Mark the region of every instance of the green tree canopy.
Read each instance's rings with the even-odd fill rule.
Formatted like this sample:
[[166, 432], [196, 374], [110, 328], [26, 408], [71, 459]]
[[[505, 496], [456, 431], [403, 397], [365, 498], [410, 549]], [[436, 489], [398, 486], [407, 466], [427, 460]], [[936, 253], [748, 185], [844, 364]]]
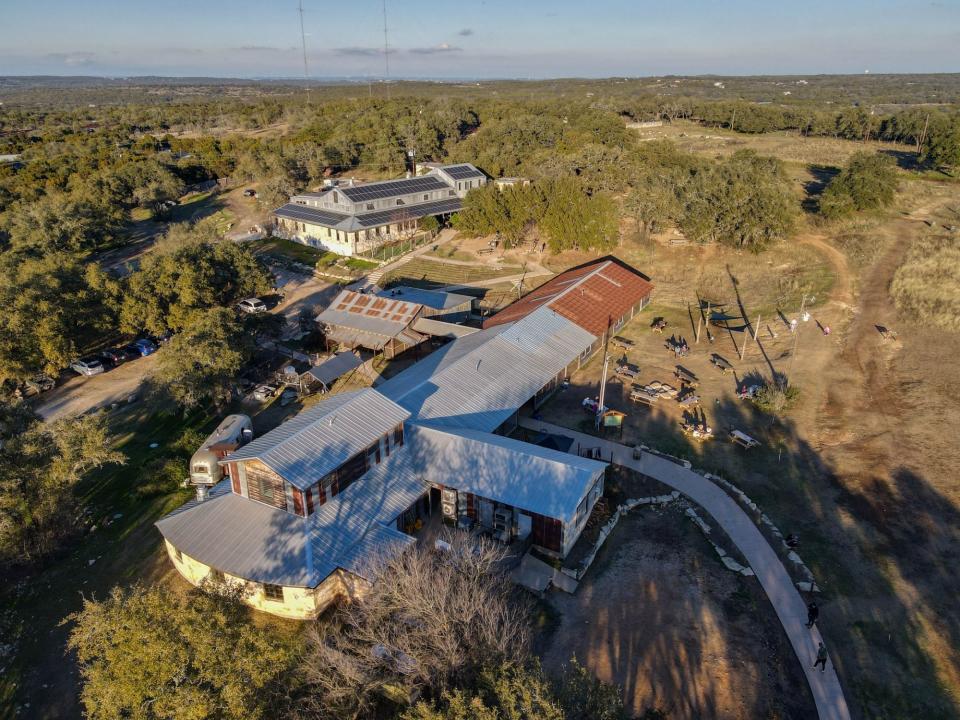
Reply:
[[10, 432], [4, 437], [0, 457], [0, 561], [5, 563], [24, 562], [38, 558], [52, 551], [62, 539], [76, 529], [76, 502], [73, 492], [75, 486], [86, 472], [108, 463], [123, 462], [123, 455], [111, 449], [106, 427], [102, 419], [95, 416], [65, 419], [49, 424], [27, 415], [22, 409], [5, 405], [0, 415]]
[[218, 407], [229, 400], [233, 381], [250, 355], [251, 341], [243, 335], [243, 329], [233, 308], [216, 307], [196, 312], [190, 324], [159, 350], [157, 367], [152, 379], [158, 387], [184, 408], [190, 408], [211, 399]]
[[295, 635], [276, 624], [254, 624], [235, 593], [193, 590], [185, 595], [162, 586], [147, 588], [136, 586], [127, 590], [116, 588], [103, 602], [85, 598], [82, 610], [70, 618], [75, 623], [68, 645], [77, 655], [83, 680], [81, 696], [89, 720], [113, 720], [120, 717], [141, 720], [254, 720], [286, 716], [289, 694], [295, 691], [296, 678], [293, 674], [297, 644]]
[[272, 286], [270, 274], [246, 248], [232, 242], [210, 242], [211, 224], [203, 222], [188, 228], [175, 226], [170, 230], [164, 244], [144, 259], [140, 269], [129, 277], [120, 313], [121, 328], [129, 333], [144, 330], [159, 334], [169, 331], [178, 332], [190, 326], [201, 311], [215, 307], [231, 306], [245, 298], [267, 293]]
[[698, 242], [711, 241], [760, 251], [773, 242], [787, 237], [793, 228], [799, 208], [781, 163], [778, 159], [762, 157], [751, 151], [738, 151], [726, 160], [698, 171], [684, 189], [679, 224], [688, 238]]
[[68, 365], [86, 345], [114, 327], [119, 284], [95, 265], [82, 263], [72, 254], [51, 252], [40, 257], [24, 256], [10, 252], [0, 254], [0, 336], [0, 378], [26, 379], [40, 371], [55, 374]]
[[856, 152], [849, 160], [846, 167], [829, 183], [820, 200], [820, 210], [826, 216], [832, 218], [840, 217], [855, 211], [870, 210], [885, 207], [892, 204], [897, 185], [897, 177], [895, 163], [889, 156], [867, 152]]

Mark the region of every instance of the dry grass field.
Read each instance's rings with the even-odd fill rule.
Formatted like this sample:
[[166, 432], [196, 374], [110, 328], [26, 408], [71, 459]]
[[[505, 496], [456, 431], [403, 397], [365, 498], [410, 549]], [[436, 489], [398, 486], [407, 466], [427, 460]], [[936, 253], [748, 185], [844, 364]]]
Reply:
[[[960, 334], [936, 325], [937, 315], [900, 312], [890, 292], [895, 277], [919, 277], [925, 293], [938, 295], [939, 308], [956, 301], [940, 279], [952, 271], [927, 260], [931, 252], [955, 253], [955, 241], [931, 230], [952, 224], [959, 203], [953, 184], [916, 180], [904, 184], [895, 208], [883, 214], [838, 226], [810, 226], [790, 242], [758, 256], [717, 247], [626, 244], [615, 253], [649, 274], [657, 285], [654, 303], [621, 333], [637, 342], [626, 358], [641, 368], [640, 382], [671, 381], [677, 360], [663, 345], [672, 332], [691, 342], [691, 355], [680, 362], [700, 377], [701, 411], [719, 437], [703, 444], [685, 437], [678, 426], [693, 414], [666, 400], [651, 408], [630, 405], [628, 384], [613, 379], [608, 386], [608, 404], [629, 413], [623, 436], [625, 442], [643, 441], [731, 479], [755, 499], [781, 529], [801, 536], [801, 553], [823, 589], [821, 623], [856, 718], [954, 718], [960, 710], [960, 616], [953, 600], [960, 591], [954, 568], [960, 552], [960, 492], [955, 469], [960, 461], [954, 430], [960, 426]], [[543, 410], [545, 419], [583, 430], [581, 399], [598, 394], [602, 362], [597, 358]], [[770, 419], [735, 394], [739, 386], [772, 378], [775, 372], [800, 389], [800, 402], [781, 420]], [[713, 328], [713, 343], [704, 334], [695, 342], [696, 295], [757, 323], [758, 337], [738, 360], [746, 333]], [[738, 428], [761, 440], [762, 447], [748, 453], [721, 439], [726, 430]], [[792, 336], [784, 319], [797, 316], [803, 293], [813, 317]], [[707, 362], [714, 351], [732, 362], [736, 372], [723, 376]], [[670, 322], [665, 336], [652, 333], [648, 326], [656, 315]], [[554, 258], [556, 264], [583, 262], [587, 256]], [[878, 326], [896, 330], [897, 340], [883, 339]]]

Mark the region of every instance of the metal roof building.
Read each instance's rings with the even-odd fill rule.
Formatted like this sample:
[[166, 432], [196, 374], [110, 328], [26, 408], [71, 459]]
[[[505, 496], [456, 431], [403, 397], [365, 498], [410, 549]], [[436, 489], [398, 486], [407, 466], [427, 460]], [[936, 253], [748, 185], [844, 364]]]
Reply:
[[404, 453], [406, 471], [427, 482], [448, 486], [530, 512], [568, 522], [572, 520], [580, 502], [606, 467], [606, 463], [576, 456], [498, 435], [469, 429], [443, 427], [427, 422], [411, 424], [408, 434], [409, 447]]
[[348, 347], [363, 347], [374, 351], [385, 350], [388, 356], [422, 342], [426, 337], [411, 328], [412, 323], [422, 312], [422, 306], [416, 303], [344, 290], [334, 300], [315, 320], [322, 325], [326, 337]]
[[280, 426], [237, 450], [228, 457], [231, 462], [257, 459], [298, 489], [304, 490], [357, 454], [409, 417], [408, 412], [372, 388], [335, 395], [306, 410]]
[[516, 324], [481, 331], [455, 341], [443, 357], [421, 369], [420, 362], [378, 387], [379, 391], [406, 409], [414, 418], [452, 426], [491, 432], [497, 428], [553, 378], [590, 347], [596, 339], [590, 333], [547, 308], [542, 308]]
[[439, 165], [425, 175], [359, 184], [338, 184], [318, 192], [307, 192], [292, 196], [289, 202], [274, 211], [276, 234], [316, 247], [334, 251], [344, 256], [372, 251], [381, 245], [408, 237], [416, 231], [422, 218], [448, 215], [462, 210], [462, 200], [470, 190], [486, 184], [487, 177], [474, 166], [466, 163], [451, 166]]

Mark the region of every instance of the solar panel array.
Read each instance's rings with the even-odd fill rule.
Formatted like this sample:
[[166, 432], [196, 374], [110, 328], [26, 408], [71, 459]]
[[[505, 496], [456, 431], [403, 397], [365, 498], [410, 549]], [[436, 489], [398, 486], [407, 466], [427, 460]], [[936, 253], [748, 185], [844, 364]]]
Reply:
[[288, 203], [275, 211], [275, 216], [317, 224], [333, 226], [341, 222], [350, 216], [345, 214], [332, 212], [299, 205], [298, 204]]
[[364, 228], [378, 226], [393, 222], [399, 222], [421, 218], [426, 216], [456, 212], [462, 209], [462, 201], [458, 198], [452, 198], [413, 206], [368, 213], [356, 216], [357, 222]]
[[472, 166], [467, 164], [459, 164], [461, 165], [456, 165], [444, 167], [443, 169], [448, 175], [457, 180], [463, 180], [480, 177], [483, 177], [483, 173]]
[[448, 185], [435, 176], [423, 176], [358, 186], [342, 188], [338, 188], [348, 199], [354, 202], [362, 202], [370, 200], [390, 198], [414, 193], [449, 189]]

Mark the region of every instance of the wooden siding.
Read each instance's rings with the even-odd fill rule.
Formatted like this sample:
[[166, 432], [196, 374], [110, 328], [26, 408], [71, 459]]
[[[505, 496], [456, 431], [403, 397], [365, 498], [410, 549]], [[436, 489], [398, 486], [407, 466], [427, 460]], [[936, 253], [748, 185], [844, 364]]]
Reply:
[[258, 460], [245, 461], [245, 468], [248, 490], [248, 496], [252, 499], [277, 508], [286, 510], [287, 506], [283, 479]]

